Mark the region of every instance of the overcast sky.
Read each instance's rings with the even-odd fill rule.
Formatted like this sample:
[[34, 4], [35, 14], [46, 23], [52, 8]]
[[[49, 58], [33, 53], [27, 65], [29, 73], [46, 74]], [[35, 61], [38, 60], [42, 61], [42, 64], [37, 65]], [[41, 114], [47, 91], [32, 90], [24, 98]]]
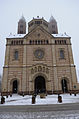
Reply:
[[2, 74], [3, 67], [4, 63], [5, 53], [5, 48], [6, 42], [5, 38], [11, 33], [16, 34], [17, 32], [17, 24], [19, 19], [21, 18], [22, 14], [23, 14], [25, 18], [27, 23], [34, 17], [38, 16], [43, 17], [44, 17], [45, 20], [49, 21], [51, 15], [53, 15], [56, 20], [58, 25], [58, 29], [59, 33], [63, 33], [66, 32], [70, 37], [71, 35], [72, 48], [73, 52], [74, 62], [76, 66], [77, 75], [78, 77], [79, 63], [79, 0], [0, 0], [0, 74]]

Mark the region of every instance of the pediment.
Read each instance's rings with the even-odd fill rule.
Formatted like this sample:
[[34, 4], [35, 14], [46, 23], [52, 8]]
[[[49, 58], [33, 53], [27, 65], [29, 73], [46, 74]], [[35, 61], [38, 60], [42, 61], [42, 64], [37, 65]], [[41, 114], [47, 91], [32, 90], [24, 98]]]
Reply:
[[45, 39], [51, 39], [53, 36], [42, 27], [40, 26], [38, 26], [35, 28], [25, 36], [26, 40], [27, 38], [32, 40], [33, 38], [33, 40], [42, 39], [40, 40]]

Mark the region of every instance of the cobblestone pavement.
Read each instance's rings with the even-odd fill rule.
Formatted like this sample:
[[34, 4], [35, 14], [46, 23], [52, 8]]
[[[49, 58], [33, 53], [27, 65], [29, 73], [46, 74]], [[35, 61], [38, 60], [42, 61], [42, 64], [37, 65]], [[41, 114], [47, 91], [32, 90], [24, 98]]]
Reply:
[[57, 111], [43, 112], [0, 112], [0, 119], [79, 119], [79, 110], [73, 111], [75, 110], [71, 111]]

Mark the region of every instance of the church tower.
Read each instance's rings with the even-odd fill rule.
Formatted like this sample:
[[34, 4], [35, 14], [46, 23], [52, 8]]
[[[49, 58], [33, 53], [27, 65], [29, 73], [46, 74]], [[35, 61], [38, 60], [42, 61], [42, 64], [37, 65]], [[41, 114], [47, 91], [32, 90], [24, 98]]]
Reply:
[[47, 32], [48, 30], [48, 22], [45, 20], [44, 20], [43, 16], [41, 19], [38, 15], [37, 18], [33, 18], [28, 24], [28, 32], [31, 32], [35, 27], [39, 26], [43, 27]]
[[57, 22], [56, 21], [53, 16], [51, 16], [49, 21], [48, 28], [50, 34], [58, 34]]
[[24, 17], [25, 16], [22, 16], [18, 23], [18, 34], [26, 34], [26, 21]]

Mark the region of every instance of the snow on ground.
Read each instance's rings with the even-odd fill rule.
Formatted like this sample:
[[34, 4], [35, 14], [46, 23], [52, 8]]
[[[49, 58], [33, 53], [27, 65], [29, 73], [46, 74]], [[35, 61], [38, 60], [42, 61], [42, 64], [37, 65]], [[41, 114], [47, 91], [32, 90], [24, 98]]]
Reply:
[[[69, 111], [56, 111], [40, 112], [0, 112], [0, 119], [79, 119], [79, 110], [69, 110], [71, 111], [67, 110]], [[50, 95], [46, 96], [46, 98], [45, 99], [41, 99], [39, 95], [36, 97], [36, 101], [35, 105], [48, 104], [56, 104], [71, 103], [75, 103], [79, 102], [79, 94], [76, 95], [78, 96], [71, 95], [71, 96], [68, 94], [63, 94], [60, 96], [62, 96], [62, 100], [63, 102], [62, 103], [58, 103], [58, 95]], [[0, 106], [9, 105], [32, 105], [32, 96], [26, 95], [28, 96], [23, 96], [25, 97], [16, 94], [16, 95], [14, 94], [11, 98], [10, 95], [7, 99], [5, 96], [5, 104], [0, 104]]]
[[[79, 102], [79, 94], [76, 95], [78, 96], [74, 96], [74, 94], [70, 95], [71, 94], [63, 94], [61, 95], [62, 97], [62, 103], [59, 103], [58, 100], [58, 95], [47, 95], [46, 98], [42, 98], [44, 99], [40, 98], [39, 94], [37, 97], [36, 95], [36, 101], [35, 105], [48, 104], [56, 104], [71, 103], [75, 103]], [[7, 99], [5, 96], [5, 104], [3, 104], [4, 105], [32, 105], [32, 96], [28, 95], [24, 96], [25, 97], [15, 94], [13, 94], [11, 98], [10, 95]], [[0, 104], [1, 107], [2, 105], [2, 104]]]

